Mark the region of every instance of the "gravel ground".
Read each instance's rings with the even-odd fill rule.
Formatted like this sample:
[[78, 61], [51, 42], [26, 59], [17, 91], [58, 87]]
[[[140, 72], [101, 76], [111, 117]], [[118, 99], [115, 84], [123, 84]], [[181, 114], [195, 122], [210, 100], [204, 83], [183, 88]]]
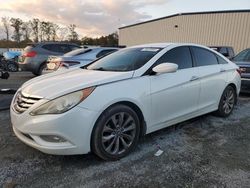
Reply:
[[[96, 157], [92, 154], [75, 156], [55, 156], [44, 154], [27, 146], [18, 140], [14, 135], [11, 129], [10, 119], [8, 110], [0, 111], [0, 187], [97, 187], [197, 187], [250, 187], [250, 95], [240, 96], [238, 104], [232, 115], [225, 119], [216, 117], [211, 114], [205, 115], [162, 130], [146, 136], [142, 138], [136, 150], [128, 156], [118, 161], [112, 162], [105, 162]], [[21, 74], [16, 73], [11, 75], [10, 83], [13, 87], [17, 87], [24, 81], [32, 77], [31, 75]], [[158, 149], [159, 146], [165, 152], [157, 158], [154, 154]], [[7, 80], [4, 86], [8, 86]]]

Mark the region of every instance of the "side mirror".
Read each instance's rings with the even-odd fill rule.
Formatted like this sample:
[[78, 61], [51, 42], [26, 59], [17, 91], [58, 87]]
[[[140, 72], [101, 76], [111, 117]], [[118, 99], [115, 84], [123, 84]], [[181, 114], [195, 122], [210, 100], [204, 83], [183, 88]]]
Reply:
[[159, 73], [172, 73], [177, 71], [178, 67], [178, 65], [173, 63], [162, 63], [156, 66], [152, 69], [154, 71], [152, 72]]

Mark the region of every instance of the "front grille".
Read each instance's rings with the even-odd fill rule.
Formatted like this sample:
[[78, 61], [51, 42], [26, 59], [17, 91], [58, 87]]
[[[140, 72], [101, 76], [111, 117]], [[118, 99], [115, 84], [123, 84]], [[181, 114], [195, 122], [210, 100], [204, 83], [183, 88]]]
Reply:
[[21, 92], [18, 92], [16, 96], [14, 102], [14, 108], [16, 112], [21, 113], [25, 112], [28, 109], [34, 104], [39, 101], [43, 97], [28, 95], [29, 94], [25, 94]]
[[244, 73], [250, 73], [250, 67], [248, 67], [240, 66], [240, 68], [243, 74]]

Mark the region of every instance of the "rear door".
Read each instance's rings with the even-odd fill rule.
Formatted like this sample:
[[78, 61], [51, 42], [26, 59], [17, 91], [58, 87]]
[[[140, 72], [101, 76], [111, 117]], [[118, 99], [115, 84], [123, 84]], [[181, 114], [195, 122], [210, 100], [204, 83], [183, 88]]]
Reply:
[[[202, 110], [206, 111], [210, 109], [215, 109], [218, 107], [218, 103], [222, 94], [222, 93], [226, 86], [227, 76], [227, 69], [225, 65], [219, 63], [219, 60], [216, 54], [204, 48], [198, 47], [191, 47], [193, 55], [198, 72], [198, 76], [200, 80], [201, 84], [201, 88], [199, 100], [199, 109]], [[225, 63], [227, 62], [224, 59]]]
[[180, 120], [184, 117], [198, 110], [198, 106], [197, 108], [198, 103], [200, 86], [200, 82], [197, 78], [198, 73], [197, 68], [193, 67], [192, 57], [188, 46], [180, 46], [172, 49], [165, 53], [155, 64], [167, 63], [166, 62], [178, 64], [179, 67], [177, 71], [173, 73], [167, 73], [156, 75], [150, 76], [151, 88], [152, 112], [152, 124], [159, 127], [155, 129], [162, 128], [162, 123], [171, 121]]

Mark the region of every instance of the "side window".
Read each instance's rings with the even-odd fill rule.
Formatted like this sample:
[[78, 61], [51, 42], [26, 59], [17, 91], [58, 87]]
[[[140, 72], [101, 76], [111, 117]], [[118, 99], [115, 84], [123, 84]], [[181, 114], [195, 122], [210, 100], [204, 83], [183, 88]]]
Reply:
[[78, 49], [79, 49], [79, 47], [74, 45], [69, 45], [70, 51], [72, 51]]
[[224, 55], [224, 54], [228, 54], [227, 48], [225, 47], [221, 47], [219, 51], [220, 53]]
[[56, 52], [58, 51], [58, 48], [56, 44], [45, 44], [47, 45], [43, 45], [42, 48], [49, 51]]
[[219, 63], [220, 64], [227, 64], [228, 62], [224, 59], [221, 57], [217, 55], [216, 56]]
[[55, 44], [47, 44], [42, 47], [43, 48], [50, 51], [58, 53], [64, 53], [69, 52], [69, 47], [68, 49], [67, 45]]
[[189, 47], [184, 46], [186, 47], [177, 47], [173, 49], [172, 49], [167, 52], [161, 57], [157, 60], [156, 64], [167, 63], [174, 63], [178, 65], [178, 69], [192, 68], [192, 59], [191, 54], [189, 48]]
[[64, 44], [60, 44], [59, 46], [58, 44], [59, 48], [58, 52], [62, 53], [66, 53], [70, 51], [72, 51], [69, 46], [69, 45]]
[[217, 58], [216, 58], [215, 54], [211, 52], [208, 50], [198, 47], [192, 47], [192, 49], [196, 62], [196, 66], [201, 66], [214, 65], [218, 64]]
[[229, 55], [230, 57], [234, 57], [235, 54], [233, 48], [229, 48], [228, 51], [229, 51]]
[[109, 49], [107, 50], [103, 50], [99, 52], [96, 56], [96, 58], [98, 58], [112, 52], [117, 51], [116, 49]]

